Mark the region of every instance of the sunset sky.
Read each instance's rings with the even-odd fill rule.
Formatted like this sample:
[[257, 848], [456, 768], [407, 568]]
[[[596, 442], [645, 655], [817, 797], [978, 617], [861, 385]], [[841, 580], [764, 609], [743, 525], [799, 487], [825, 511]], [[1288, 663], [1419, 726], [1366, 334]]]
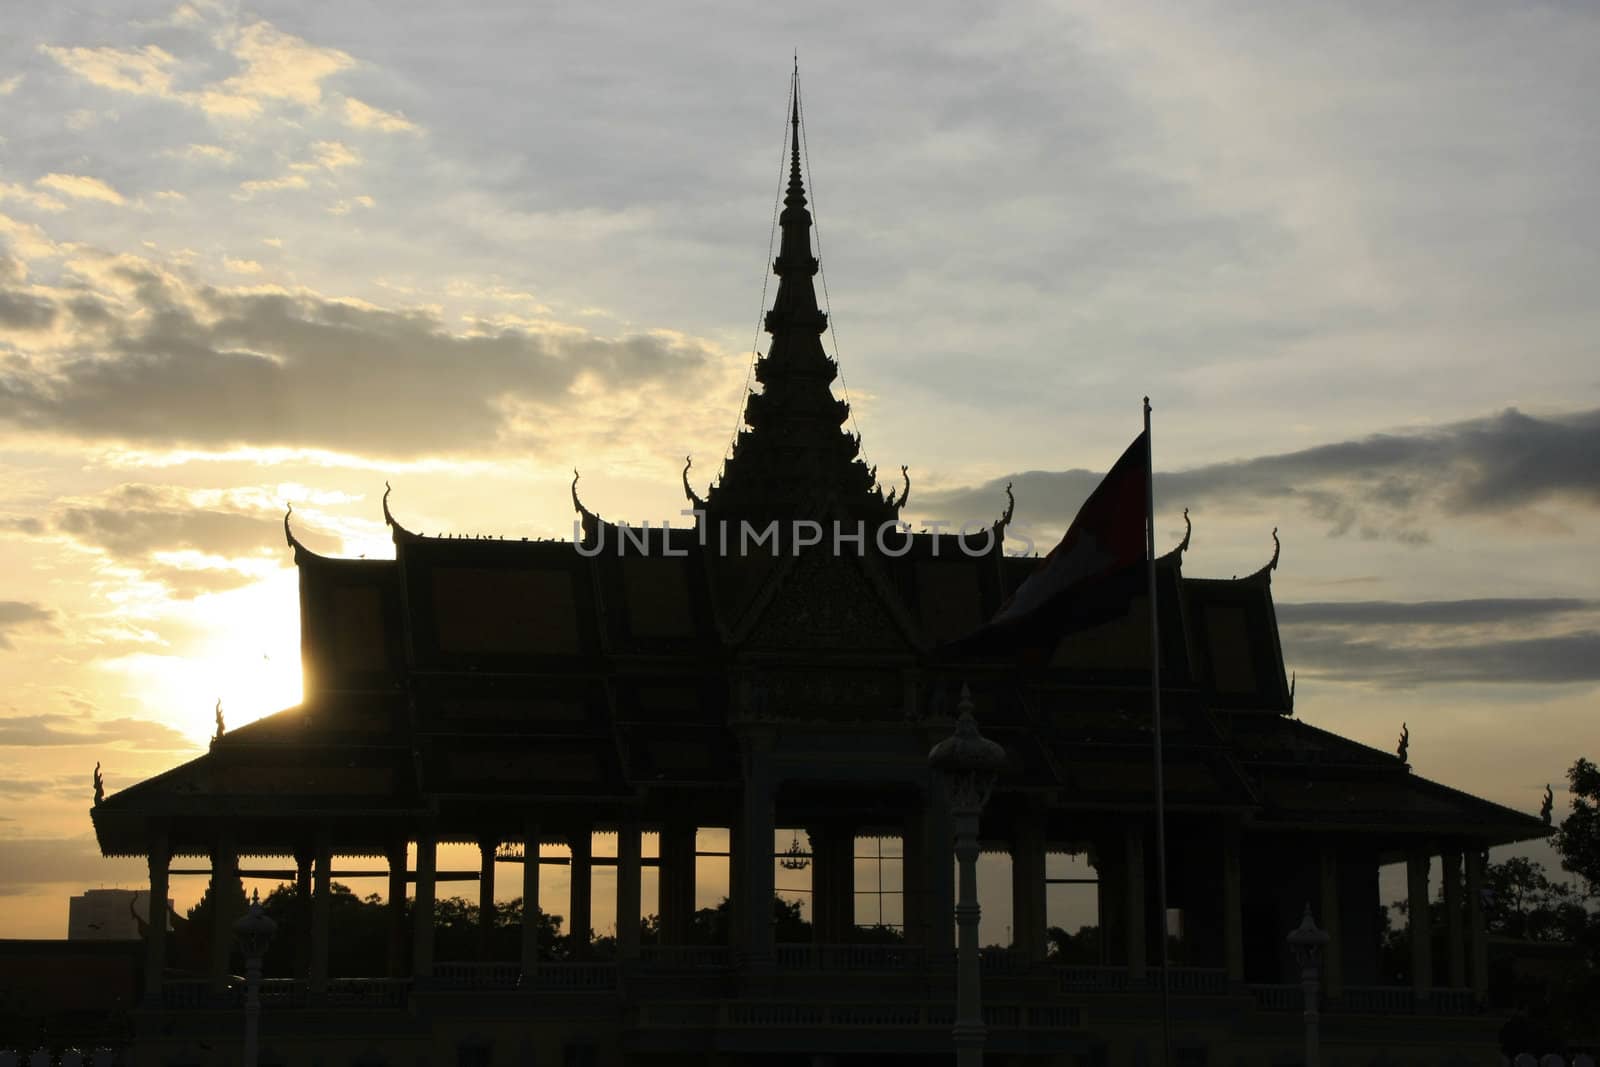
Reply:
[[841, 367], [869, 463], [911, 467], [915, 519], [992, 520], [1015, 477], [1018, 526], [1047, 548], [1097, 477], [1140, 429], [1140, 396], [1153, 397], [1159, 538], [1176, 543], [1185, 506], [1196, 523], [1186, 573], [1222, 577], [1257, 569], [1284, 540], [1274, 587], [1300, 718], [1390, 751], [1405, 720], [1417, 772], [1532, 813], [1578, 754], [1600, 757], [1600, 577], [1592, 525], [1600, 515], [1600, 219], [1593, 182], [1600, 171], [1600, 10], [1587, 5], [1069, 4], [861, 4], [499, 5], [475, 15], [437, 4], [168, 3], [13, 6], [0, 52], [0, 936], [64, 936], [68, 895], [99, 885], [139, 885], [143, 864], [99, 859], [87, 817], [96, 760], [112, 792], [204, 751], [218, 697], [233, 727], [297, 702], [300, 691], [295, 573], [280, 530], [286, 504], [311, 547], [348, 556], [393, 553], [377, 502], [388, 479], [397, 515], [413, 530], [569, 537], [568, 480], [581, 467], [587, 504], [613, 519], [675, 517], [683, 455], [703, 489], [735, 431], [761, 307], [792, 52], [799, 51], [813, 199]]

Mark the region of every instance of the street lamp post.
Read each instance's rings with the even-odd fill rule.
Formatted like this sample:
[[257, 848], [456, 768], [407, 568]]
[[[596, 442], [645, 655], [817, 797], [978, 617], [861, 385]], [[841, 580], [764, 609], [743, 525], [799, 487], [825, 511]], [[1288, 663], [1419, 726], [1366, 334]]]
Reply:
[[956, 1017], [953, 1032], [958, 1067], [982, 1067], [985, 1032], [981, 1008], [978, 933], [980, 910], [977, 898], [976, 869], [979, 817], [1006, 756], [1003, 747], [980, 735], [974, 718], [970, 691], [963, 685], [954, 734], [934, 746], [929, 755], [930, 766], [942, 776], [949, 798], [959, 870], [959, 896], [954, 915], [959, 928]]
[[257, 1067], [259, 1053], [258, 1040], [262, 962], [276, 928], [276, 923], [264, 912], [259, 899], [259, 892], [255, 890], [247, 913], [235, 922], [233, 927], [237, 943], [246, 963], [245, 1040], [243, 1058], [244, 1067]]
[[1329, 933], [1318, 928], [1313, 919], [1311, 908], [1308, 901], [1300, 925], [1288, 934], [1287, 940], [1300, 968], [1305, 1000], [1304, 1018], [1305, 1026], [1305, 1067], [1319, 1067], [1318, 1007], [1320, 955], [1322, 950], [1329, 940]]

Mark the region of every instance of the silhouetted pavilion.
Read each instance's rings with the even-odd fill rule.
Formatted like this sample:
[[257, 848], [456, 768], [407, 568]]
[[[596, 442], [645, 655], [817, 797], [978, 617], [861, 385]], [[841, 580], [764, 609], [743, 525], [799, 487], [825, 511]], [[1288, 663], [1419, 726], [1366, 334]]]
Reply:
[[[205, 755], [106, 798], [92, 812], [103, 853], [149, 858], [151, 899], [166, 900], [173, 862], [204, 861], [220, 886], [263, 857], [290, 857], [306, 915], [301, 978], [268, 991], [262, 1042], [284, 1062], [449, 1063], [702, 1062], [948, 1051], [953, 1007], [952, 857], [948, 811], [926, 753], [951, 730], [958, 683], [970, 684], [984, 733], [1005, 746], [1009, 760], [981, 823], [985, 848], [1012, 857], [1012, 946], [985, 957], [990, 1056], [998, 1062], [1127, 1063], [1154, 1030], [1156, 940], [1147, 601], [1062, 643], [1046, 666], [1022, 671], [998, 660], [940, 663], [934, 647], [980, 625], [1035, 564], [1002, 550], [1011, 510], [966, 539], [920, 533], [880, 546], [872, 531], [902, 514], [911, 483], [885, 494], [860, 456], [822, 339], [796, 111], [770, 336], [731, 456], [704, 501], [683, 481], [699, 527], [629, 532], [582, 507], [582, 543], [420, 536], [383, 509], [396, 547], [394, 560], [328, 559], [287, 536], [300, 574], [304, 703], [219, 736]], [[1270, 590], [1277, 555], [1256, 573], [1226, 581], [1184, 575], [1186, 542], [1158, 560], [1170, 880], [1178, 1047], [1196, 1057], [1292, 1055], [1298, 1039], [1298, 979], [1285, 939], [1308, 900], [1326, 930], [1326, 1046], [1373, 1055], [1405, 1042], [1433, 1060], [1491, 1047], [1497, 1020], [1476, 1015], [1487, 988], [1482, 882], [1487, 847], [1545, 835], [1540, 821], [1417, 776], [1398, 758], [1294, 719]], [[493, 906], [495, 856], [522, 858], [523, 896], [588, 931], [593, 864], [615, 863], [619, 921], [614, 959], [541, 960], [530, 922], [519, 960], [437, 961], [433, 948], [439, 842], [477, 844], [481, 900]], [[155, 1063], [195, 1062], [238, 1037], [226, 908], [218, 908], [209, 982], [166, 974], [162, 926], [149, 929], [141, 1046]], [[329, 900], [336, 861], [387, 868], [394, 910], [388, 979], [329, 974]], [[1407, 862], [1412, 914], [1427, 914], [1430, 860], [1437, 857], [1448, 917], [1444, 959], [1433, 960], [1430, 937], [1413, 938], [1410, 986], [1389, 987], [1378, 969], [1379, 865]], [[1046, 855], [1087, 854], [1097, 882], [1100, 941], [1093, 961], [1064, 963], [1047, 955]], [[861, 944], [855, 922], [854, 841], [895, 838], [903, 844], [902, 935], [888, 944]], [[727, 945], [692, 945], [697, 827], [728, 827], [733, 925]], [[774, 858], [794, 827], [809, 839], [812, 944], [774, 943]], [[539, 901], [539, 842], [570, 846], [571, 900]], [[737, 551], [739, 531], [777, 521], [781, 550]], [[824, 542], [792, 551], [792, 521], [817, 521]], [[641, 866], [659, 866], [659, 901], [641, 906]], [[860, 523], [866, 537], [837, 551], [830, 532]], [[659, 937], [641, 945], [640, 912], [659, 914]], [[616, 835], [615, 859], [593, 856], [595, 834]], [[656, 856], [642, 856], [641, 835], [657, 835]]]

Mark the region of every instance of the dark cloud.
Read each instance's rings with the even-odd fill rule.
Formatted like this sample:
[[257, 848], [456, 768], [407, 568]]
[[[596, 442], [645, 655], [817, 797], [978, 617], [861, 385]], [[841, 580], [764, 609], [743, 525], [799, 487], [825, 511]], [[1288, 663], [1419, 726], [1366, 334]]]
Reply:
[[18, 330], [43, 330], [53, 325], [58, 313], [54, 304], [47, 300], [27, 294], [11, 290], [0, 290], [0, 325]]
[[[163, 582], [177, 598], [237, 588], [259, 578], [234, 566], [216, 565], [213, 560], [237, 561], [259, 556], [288, 560], [283, 543], [283, 516], [262, 508], [262, 494], [252, 490], [206, 491], [182, 490], [173, 486], [129, 483], [89, 498], [62, 499], [44, 515], [0, 520], [0, 530], [36, 537], [56, 533], [122, 564], [138, 568], [149, 581]], [[337, 553], [340, 541], [302, 517], [294, 526], [294, 536], [316, 552]], [[214, 558], [188, 565], [159, 557], [162, 553], [187, 551]]]
[[316, 447], [387, 455], [453, 454], [490, 449], [508, 430], [508, 406], [532, 404], [554, 415], [586, 378], [609, 390], [683, 379], [712, 360], [710, 349], [659, 334], [603, 339], [566, 328], [546, 331], [498, 326], [455, 333], [431, 312], [391, 310], [339, 302], [314, 295], [193, 288], [148, 266], [122, 265], [111, 269], [105, 283], [131, 289], [131, 300], [115, 306], [87, 294], [25, 312], [42, 322], [64, 309], [77, 323], [76, 341], [46, 358], [15, 352], [0, 358], [0, 420], [20, 427], [155, 445]]
[[140, 560], [157, 551], [191, 549], [227, 558], [257, 554], [270, 545], [283, 543], [281, 520], [267, 516], [193, 505], [185, 492], [165, 487], [135, 484], [122, 486], [89, 504], [63, 506], [52, 514], [52, 527], [82, 543], [105, 550], [111, 557], [124, 561]]
[[1600, 601], [1571, 598], [1482, 598], [1456, 601], [1434, 601], [1410, 603], [1381, 601], [1282, 603], [1276, 605], [1277, 616], [1281, 625], [1332, 624], [1370, 625], [1421, 624], [1435, 626], [1454, 626], [1539, 620], [1600, 609]]
[[0, 649], [9, 649], [13, 647], [9, 633], [14, 629], [31, 626], [49, 626], [54, 616], [53, 612], [35, 603], [15, 601], [0, 601]]
[[1349, 631], [1324, 631], [1308, 634], [1285, 630], [1282, 637], [1287, 665], [1301, 673], [1397, 688], [1408, 688], [1445, 683], [1500, 683], [1551, 684], [1600, 682], [1600, 632], [1446, 645], [1393, 644]]
[[87, 715], [76, 716], [54, 713], [0, 717], [0, 746], [96, 746], [113, 745], [141, 751], [188, 751], [193, 744], [176, 731], [160, 723], [136, 718], [97, 719]]
[[[1382, 434], [1297, 451], [1156, 474], [1157, 498], [1197, 509], [1211, 503], [1263, 502], [1296, 505], [1327, 525], [1329, 532], [1418, 543], [1428, 540], [1425, 521], [1443, 515], [1504, 514], [1552, 497], [1600, 509], [1600, 409], [1538, 418], [1509, 408], [1500, 414], [1415, 432]], [[1105, 472], [1075, 469], [1059, 472], [1029, 471], [997, 478], [981, 486], [924, 493], [920, 506], [928, 514], [979, 516], [995, 511], [1008, 481], [1015, 482], [1019, 520], [1044, 525], [1065, 525]]]
[[[139, 567], [148, 579], [166, 584], [176, 596], [185, 597], [234, 588], [257, 580], [254, 576], [232, 568], [181, 566], [159, 559], [157, 554], [188, 550], [229, 561], [271, 554], [285, 560], [282, 515], [263, 512], [259, 502], [244, 491], [202, 493], [170, 486], [130, 483], [92, 497], [62, 500], [44, 517], [13, 518], [0, 523], [0, 528], [29, 536], [57, 533], [121, 563]], [[334, 554], [340, 542], [304, 519], [294, 527], [297, 538], [314, 550]]]
[[102, 857], [92, 835], [68, 838], [0, 838], [0, 889], [0, 893], [16, 893], [19, 886], [53, 883], [69, 883], [81, 886], [91, 886], [111, 882], [139, 885], [147, 876], [143, 862], [136, 859]]
[[1600, 682], [1600, 602], [1575, 598], [1485, 598], [1453, 601], [1405, 602], [1365, 601], [1355, 602], [1283, 603], [1276, 606], [1286, 663], [1300, 673], [1399, 688], [1445, 683], [1491, 683], [1554, 684]]

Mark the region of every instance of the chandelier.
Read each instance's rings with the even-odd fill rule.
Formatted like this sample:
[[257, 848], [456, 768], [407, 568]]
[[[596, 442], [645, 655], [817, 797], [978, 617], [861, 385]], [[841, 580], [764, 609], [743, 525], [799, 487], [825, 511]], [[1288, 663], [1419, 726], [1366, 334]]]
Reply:
[[784, 869], [798, 871], [808, 867], [810, 860], [809, 855], [799, 843], [797, 833], [792, 836], [791, 844], [786, 849], [779, 853], [780, 864]]

